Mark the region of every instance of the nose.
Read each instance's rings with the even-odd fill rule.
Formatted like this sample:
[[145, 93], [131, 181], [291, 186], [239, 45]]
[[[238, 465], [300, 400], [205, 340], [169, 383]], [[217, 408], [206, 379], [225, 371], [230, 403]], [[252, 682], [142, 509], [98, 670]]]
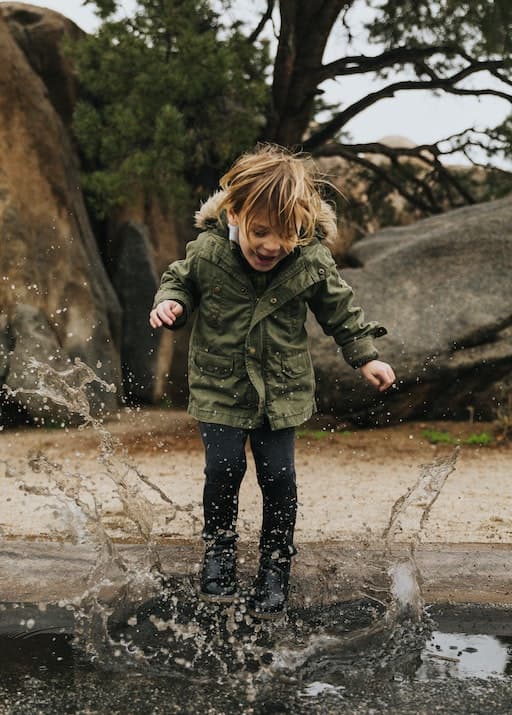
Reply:
[[281, 247], [281, 243], [280, 239], [277, 235], [267, 236], [264, 242], [262, 247], [264, 251], [267, 255], [276, 255], [280, 253]]

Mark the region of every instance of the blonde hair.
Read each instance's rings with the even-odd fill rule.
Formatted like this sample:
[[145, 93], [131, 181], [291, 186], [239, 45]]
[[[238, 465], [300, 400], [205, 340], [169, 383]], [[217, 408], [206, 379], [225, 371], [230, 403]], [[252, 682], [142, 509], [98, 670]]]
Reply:
[[223, 199], [219, 207], [219, 214], [224, 210], [230, 210], [237, 214], [241, 228], [247, 236], [247, 230], [257, 213], [265, 210], [269, 220], [285, 244], [292, 246], [309, 244], [314, 238], [319, 222], [330, 222], [326, 233], [336, 233], [336, 220], [334, 212], [327, 207], [320, 194], [322, 185], [332, 185], [320, 177], [309, 156], [298, 153], [293, 153], [284, 148], [274, 144], [261, 144], [252, 152], [244, 153], [220, 180], [220, 185], [224, 192]]

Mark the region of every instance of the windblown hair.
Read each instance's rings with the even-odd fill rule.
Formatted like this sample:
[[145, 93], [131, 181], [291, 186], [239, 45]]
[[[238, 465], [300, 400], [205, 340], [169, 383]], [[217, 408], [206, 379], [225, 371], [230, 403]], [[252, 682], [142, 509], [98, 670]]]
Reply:
[[322, 186], [330, 184], [319, 176], [311, 160], [307, 155], [291, 152], [284, 148], [273, 144], [261, 144], [254, 151], [243, 154], [220, 180], [220, 186], [224, 191], [222, 201], [218, 208], [220, 214], [224, 210], [232, 210], [237, 214], [241, 228], [246, 233], [256, 214], [266, 212], [269, 222], [280, 236], [283, 244], [291, 250], [296, 245], [306, 245], [313, 240], [319, 225], [329, 224], [327, 234], [336, 235], [336, 220], [335, 213], [321, 197]]

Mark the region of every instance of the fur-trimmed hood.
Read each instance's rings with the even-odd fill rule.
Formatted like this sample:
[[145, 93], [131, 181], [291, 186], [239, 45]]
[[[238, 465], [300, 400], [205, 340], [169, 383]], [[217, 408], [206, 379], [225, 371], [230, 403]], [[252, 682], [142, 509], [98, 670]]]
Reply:
[[[195, 214], [195, 226], [200, 229], [204, 230], [213, 228], [222, 223], [219, 218], [219, 209], [223, 201], [225, 194], [224, 190], [219, 190], [210, 196]], [[331, 243], [335, 242], [338, 236], [338, 232], [335, 212], [331, 206], [323, 200], [317, 226], [317, 237]]]

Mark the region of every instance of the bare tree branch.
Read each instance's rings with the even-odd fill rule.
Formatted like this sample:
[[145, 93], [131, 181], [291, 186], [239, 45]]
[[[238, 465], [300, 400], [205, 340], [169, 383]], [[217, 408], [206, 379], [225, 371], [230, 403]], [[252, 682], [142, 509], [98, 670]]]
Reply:
[[267, 7], [265, 12], [262, 16], [257, 26], [251, 34], [247, 38], [248, 42], [252, 44], [256, 41], [269, 19], [271, 19], [274, 10], [275, 4], [275, 0], [267, 0]]
[[[364, 167], [391, 186], [413, 206], [427, 213], [441, 213], [444, 209], [432, 192], [432, 183], [445, 185], [445, 193], [452, 207], [476, 203], [475, 198], [448, 167], [442, 164], [439, 157], [462, 151], [475, 167], [490, 168], [472, 160], [468, 151], [469, 147], [487, 148], [485, 143], [471, 139], [476, 130], [468, 129], [432, 144], [424, 144], [413, 147], [393, 147], [377, 142], [350, 145], [346, 144], [330, 143], [325, 145], [315, 155], [320, 156], [339, 156], [350, 162]], [[422, 177], [410, 172], [410, 167], [400, 162], [402, 158], [415, 159], [423, 164], [430, 171]], [[372, 162], [368, 155], [386, 156], [389, 161], [395, 175], [384, 164]], [[404, 179], [416, 186], [419, 191], [413, 192], [406, 188]], [[439, 144], [452, 143], [450, 148], [442, 149]], [[510, 172], [502, 171], [509, 176]]]
[[320, 129], [312, 134], [304, 143], [305, 151], [311, 151], [335, 136], [338, 131], [353, 118], [377, 102], [385, 98], [392, 97], [397, 91], [426, 90], [440, 89], [448, 93], [461, 95], [476, 96], [488, 95], [500, 97], [512, 103], [512, 94], [508, 94], [499, 90], [489, 89], [460, 89], [453, 86], [455, 84], [475, 73], [487, 70], [489, 71], [503, 67], [504, 63], [500, 61], [484, 61], [480, 62], [474, 61], [472, 65], [461, 70], [450, 77], [426, 80], [405, 80], [393, 83], [371, 93], [357, 101], [335, 116]]
[[370, 72], [374, 72], [400, 64], [416, 63], [434, 55], [439, 54], [458, 53], [455, 45], [431, 45], [433, 46], [412, 48], [406, 47], [399, 47], [388, 50], [379, 55], [373, 56], [360, 55], [341, 58], [322, 66], [314, 71], [314, 81], [318, 84], [328, 79], [332, 79], [339, 76], [346, 76], [352, 74], [360, 74]]
[[492, 72], [490, 73], [502, 82], [510, 86], [512, 86], [512, 79], [511, 79], [497, 70], [491, 71]]
[[[430, 161], [429, 156], [438, 157], [451, 155], [456, 152], [461, 151], [464, 147], [471, 146], [487, 149], [487, 145], [482, 141], [476, 141], [470, 137], [476, 134], [482, 134], [485, 138], [487, 135], [473, 128], [468, 128], [430, 144], [421, 144], [410, 147], [394, 147], [378, 142], [374, 142], [351, 144], [342, 143], [344, 147], [349, 149], [354, 152], [360, 153], [379, 154], [389, 156], [405, 156]], [[318, 156], [327, 156], [326, 151], [336, 153], [336, 147], [341, 145], [333, 142], [321, 148], [314, 153]], [[443, 150], [440, 145], [453, 143], [450, 148]]]
[[350, 162], [355, 163], [369, 170], [388, 184], [394, 188], [413, 206], [426, 213], [439, 213], [443, 210], [437, 204], [434, 206], [422, 200], [418, 194], [407, 191], [401, 182], [393, 177], [383, 166], [374, 163], [365, 157], [351, 151], [349, 147], [345, 147], [342, 145], [329, 144], [322, 148], [322, 156], [338, 156], [345, 159]]

